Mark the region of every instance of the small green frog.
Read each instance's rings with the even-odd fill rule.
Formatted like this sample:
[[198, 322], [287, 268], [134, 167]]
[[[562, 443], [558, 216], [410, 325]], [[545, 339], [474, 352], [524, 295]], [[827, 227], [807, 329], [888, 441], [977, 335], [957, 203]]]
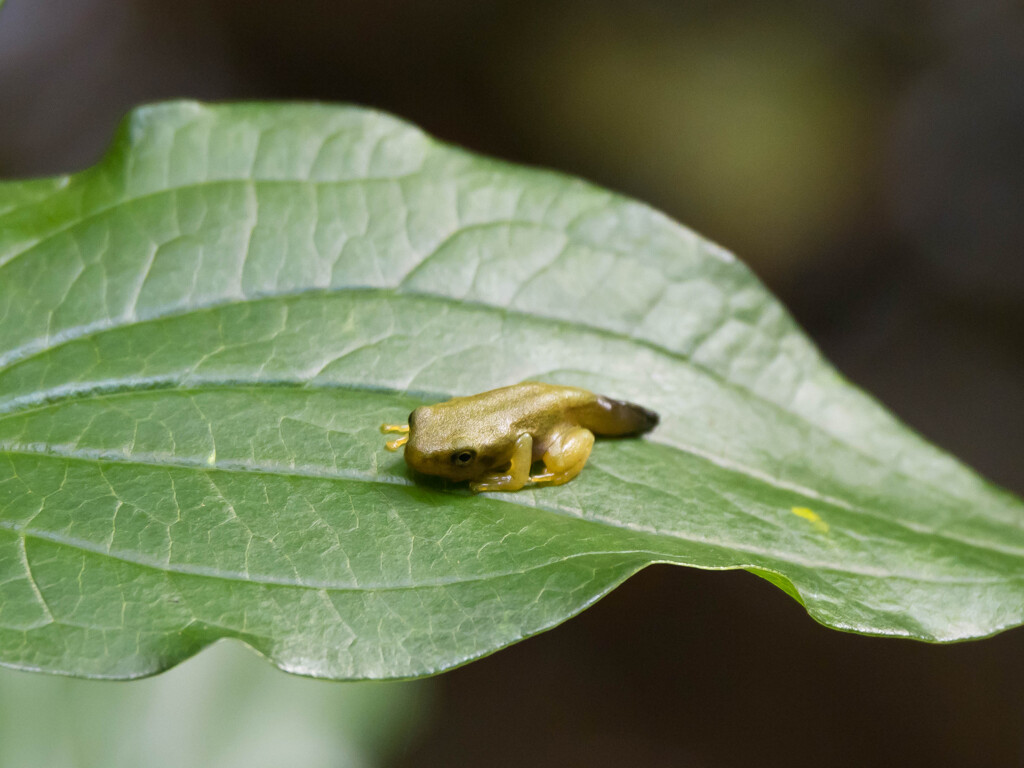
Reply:
[[[434, 405], [415, 408], [406, 425], [381, 425], [383, 433], [400, 433], [404, 435], [385, 444], [392, 452], [405, 445], [405, 460], [412, 469], [456, 481], [469, 481], [473, 492], [519, 490], [529, 483], [564, 484], [579, 474], [588, 459], [596, 435], [623, 436], [644, 434], [658, 425], [659, 415], [641, 406], [595, 394], [583, 389], [532, 382], [526, 382], [470, 396], [459, 397]], [[531, 464], [542, 460], [545, 471], [530, 476]]]

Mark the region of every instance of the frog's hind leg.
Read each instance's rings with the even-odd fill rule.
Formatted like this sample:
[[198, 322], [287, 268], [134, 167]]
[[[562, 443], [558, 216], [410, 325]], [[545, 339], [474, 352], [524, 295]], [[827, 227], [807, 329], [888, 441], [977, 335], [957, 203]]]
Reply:
[[532, 436], [528, 433], [523, 433], [516, 439], [510, 464], [509, 469], [505, 472], [484, 475], [477, 480], [470, 483], [470, 488], [475, 492], [498, 491], [515, 491], [520, 489], [530, 480], [529, 473], [532, 461], [532, 449], [533, 443]]
[[564, 484], [580, 473], [588, 458], [595, 440], [594, 434], [590, 430], [580, 427], [574, 427], [565, 430], [556, 435], [542, 457], [546, 472], [529, 477], [530, 482], [554, 485]]

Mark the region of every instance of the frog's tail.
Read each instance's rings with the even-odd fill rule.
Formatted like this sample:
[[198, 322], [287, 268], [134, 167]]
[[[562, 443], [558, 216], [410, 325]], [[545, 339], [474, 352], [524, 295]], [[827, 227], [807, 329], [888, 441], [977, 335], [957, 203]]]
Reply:
[[599, 435], [608, 436], [626, 436], [643, 434], [655, 428], [660, 421], [657, 413], [634, 403], [614, 399], [597, 394], [594, 400], [580, 408], [578, 412], [580, 425]]

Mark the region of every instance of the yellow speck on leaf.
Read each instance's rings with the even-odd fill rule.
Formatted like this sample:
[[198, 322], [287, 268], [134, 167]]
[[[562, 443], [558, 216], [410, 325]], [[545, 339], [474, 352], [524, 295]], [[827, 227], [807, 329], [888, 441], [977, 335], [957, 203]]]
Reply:
[[822, 533], [827, 533], [829, 530], [829, 525], [823, 521], [821, 517], [811, 509], [804, 507], [792, 507], [790, 512], [810, 522], [816, 530]]
[[208, 465], [213, 466], [216, 462], [216, 451], [214, 448], [207, 457], [206, 462]]

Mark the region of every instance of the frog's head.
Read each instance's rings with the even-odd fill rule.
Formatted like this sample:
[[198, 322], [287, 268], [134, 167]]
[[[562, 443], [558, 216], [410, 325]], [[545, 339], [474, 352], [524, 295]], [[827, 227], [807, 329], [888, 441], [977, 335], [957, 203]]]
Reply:
[[443, 477], [456, 482], [472, 479], [479, 476], [493, 466], [494, 462], [478, 428], [459, 413], [448, 409], [421, 405], [409, 415], [409, 423], [404, 428], [392, 427], [385, 431], [406, 431], [406, 436], [388, 443], [388, 448], [392, 451], [405, 444], [405, 461], [413, 470], [426, 474]]

